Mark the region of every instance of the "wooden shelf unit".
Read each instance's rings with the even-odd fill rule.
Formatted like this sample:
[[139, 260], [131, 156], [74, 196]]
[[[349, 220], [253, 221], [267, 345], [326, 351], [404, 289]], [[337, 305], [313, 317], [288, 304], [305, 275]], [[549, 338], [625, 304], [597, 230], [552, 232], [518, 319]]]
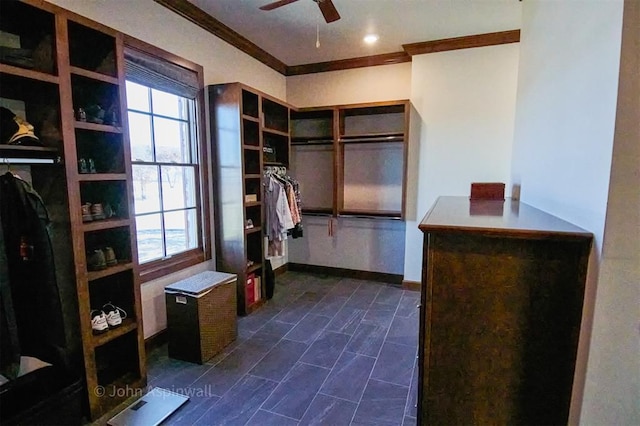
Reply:
[[[265, 296], [264, 241], [263, 169], [266, 165], [289, 167], [289, 120], [290, 106], [240, 83], [208, 86], [212, 148], [217, 195], [215, 199], [216, 220], [216, 254], [217, 270], [237, 274], [238, 313], [246, 316], [263, 305]], [[247, 304], [245, 284], [250, 273], [260, 278], [262, 299], [256, 301], [252, 304]], [[265, 146], [273, 148], [274, 152], [269, 159], [264, 151]], [[245, 195], [256, 195], [256, 201], [246, 201]], [[248, 219], [253, 223], [253, 228], [245, 228]], [[243, 233], [238, 233], [238, 229], [243, 229]]]
[[[409, 121], [409, 101], [396, 101], [299, 109], [292, 111], [292, 174], [299, 182], [303, 195], [303, 214], [325, 215], [329, 212], [336, 217], [405, 219], [407, 152]], [[351, 182], [367, 183], [365, 193], [361, 184], [356, 185]]]
[[[27, 120], [38, 129], [49, 127], [48, 135], [40, 138], [47, 148], [1, 147], [0, 156], [10, 153], [36, 158], [62, 155], [64, 159], [64, 193], [65, 220], [69, 227], [67, 251], [72, 258], [78, 314], [80, 348], [83, 352], [88, 418], [95, 420], [123, 401], [114, 395], [122, 394], [124, 389], [141, 388], [146, 385], [146, 374], [135, 222], [133, 218], [133, 193], [129, 143], [126, 122], [125, 82], [122, 34], [64, 9], [38, 0], [25, 0], [21, 2], [2, 2], [2, 31], [16, 34], [25, 48], [39, 50], [33, 57], [0, 64], [3, 98], [25, 101]], [[121, 326], [100, 336], [93, 336], [90, 313], [92, 309], [101, 309], [108, 302], [125, 309], [128, 317]], [[87, 252], [112, 246], [121, 264], [98, 271], [88, 271]], [[82, 223], [81, 206], [86, 203], [110, 203], [115, 215], [112, 219]], [[101, 104], [109, 124], [76, 121], [78, 108], [90, 109]], [[80, 158], [95, 160], [96, 174], [81, 174], [79, 168]], [[120, 389], [97, 396], [95, 390], [99, 386], [112, 386]], [[104, 373], [114, 363], [118, 368]], [[57, 180], [50, 185], [60, 185]]]

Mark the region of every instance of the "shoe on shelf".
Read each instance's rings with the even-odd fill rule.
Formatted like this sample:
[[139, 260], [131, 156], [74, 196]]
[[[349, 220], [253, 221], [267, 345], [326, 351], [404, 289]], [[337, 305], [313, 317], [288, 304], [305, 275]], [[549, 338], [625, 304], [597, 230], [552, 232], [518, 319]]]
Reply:
[[122, 324], [122, 320], [127, 318], [126, 311], [116, 306], [109, 302], [103, 306], [103, 310], [106, 314], [106, 321], [109, 327], [116, 327]]
[[88, 222], [93, 221], [93, 217], [91, 213], [91, 205], [90, 203], [86, 203], [81, 206], [82, 218], [83, 222]]
[[113, 248], [109, 247], [104, 247], [103, 252], [105, 257], [105, 261], [107, 266], [113, 266], [117, 265], [118, 262], [114, 251]]
[[100, 248], [91, 252], [87, 256], [87, 267], [89, 271], [96, 271], [103, 270], [107, 268], [106, 258], [104, 253]]
[[91, 314], [91, 321], [92, 329], [94, 334], [100, 334], [108, 331], [109, 325], [108, 327], [107, 317], [102, 310], [92, 310], [90, 316]]
[[102, 220], [106, 218], [103, 207], [101, 203], [94, 203], [96, 204], [92, 204], [90, 209], [91, 211], [92, 219], [95, 220]]

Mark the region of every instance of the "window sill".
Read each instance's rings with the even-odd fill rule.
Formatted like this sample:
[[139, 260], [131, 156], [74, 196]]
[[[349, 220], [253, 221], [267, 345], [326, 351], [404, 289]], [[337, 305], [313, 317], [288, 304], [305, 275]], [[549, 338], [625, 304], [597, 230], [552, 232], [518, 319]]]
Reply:
[[141, 265], [140, 272], [140, 279], [141, 285], [145, 283], [195, 265], [196, 265], [205, 261], [205, 256], [203, 251], [199, 249], [173, 256], [169, 259], [159, 260]]

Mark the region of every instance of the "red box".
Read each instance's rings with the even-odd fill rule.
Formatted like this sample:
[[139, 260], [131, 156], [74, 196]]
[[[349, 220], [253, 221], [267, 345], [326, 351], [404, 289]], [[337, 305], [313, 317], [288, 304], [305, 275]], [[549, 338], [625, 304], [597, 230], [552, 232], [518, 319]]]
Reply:
[[252, 273], [247, 276], [246, 284], [245, 289], [245, 295], [246, 305], [249, 306], [255, 303], [255, 275]]
[[505, 184], [497, 182], [476, 182], [471, 184], [471, 191], [470, 200], [477, 200], [481, 199], [488, 200], [504, 200], [505, 188]]

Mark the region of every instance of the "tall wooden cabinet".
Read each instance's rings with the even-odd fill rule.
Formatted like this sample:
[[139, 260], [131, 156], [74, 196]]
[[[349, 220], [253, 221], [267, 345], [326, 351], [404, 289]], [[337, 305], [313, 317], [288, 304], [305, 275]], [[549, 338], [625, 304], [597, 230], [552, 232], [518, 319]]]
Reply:
[[289, 106], [273, 98], [239, 83], [208, 86], [210, 127], [213, 150], [216, 238], [216, 261], [218, 271], [238, 274], [238, 314], [243, 315], [249, 314], [264, 303], [265, 287], [263, 173], [265, 167], [289, 167]]
[[418, 424], [567, 424], [580, 327], [588, 260], [593, 238], [591, 233], [518, 201], [470, 200], [466, 197], [440, 197], [418, 227], [424, 232], [424, 248], [420, 326], [418, 403]]
[[391, 101], [385, 102], [299, 109], [292, 112], [292, 173], [300, 183], [303, 200], [303, 212], [307, 214], [352, 217], [377, 217], [403, 219], [405, 212], [407, 153], [409, 118], [409, 101]]
[[[131, 172], [130, 153], [127, 126], [122, 34], [60, 8], [35, 0], [22, 2], [2, 2], [2, 31], [10, 34], [11, 43], [26, 51], [17, 58], [4, 55], [0, 68], [2, 75], [1, 98], [26, 100], [27, 120], [35, 125], [36, 132], [47, 146], [38, 155], [31, 152], [28, 156], [60, 156], [64, 164], [67, 213], [74, 261], [79, 322], [90, 419], [96, 419], [146, 384], [144, 349]], [[121, 325], [98, 335], [93, 334], [90, 314], [92, 309], [100, 309], [109, 302], [126, 311], [126, 318]]]

